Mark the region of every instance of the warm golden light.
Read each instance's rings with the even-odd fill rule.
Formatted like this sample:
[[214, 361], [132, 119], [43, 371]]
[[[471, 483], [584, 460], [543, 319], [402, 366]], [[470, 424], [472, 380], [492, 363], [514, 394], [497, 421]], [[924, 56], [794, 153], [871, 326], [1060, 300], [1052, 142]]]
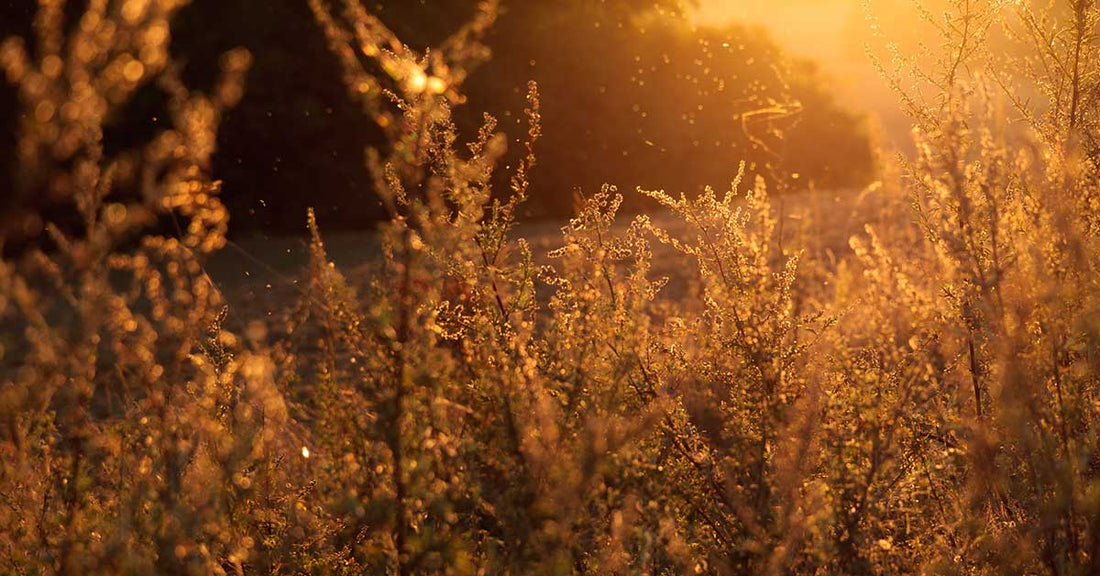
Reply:
[[[928, 23], [923, 21], [916, 3], [905, 0], [700, 0], [691, 16], [699, 26], [749, 25], [763, 28], [794, 56], [806, 59], [818, 65], [846, 108], [870, 115], [886, 131], [883, 135], [887, 142], [907, 146], [908, 130], [896, 97], [872, 62], [869, 52], [889, 60], [884, 51], [888, 43], [914, 48], [931, 30]], [[943, 7], [943, 0], [924, 3], [927, 10]]]
[[0, 220], [0, 574], [148, 574], [627, 575], [1099, 574], [1100, 561], [1100, 4], [1095, 0], [705, 0], [686, 18], [680, 0], [343, 0], [195, 2], [183, 0], [42, 1], [20, 36], [0, 41], [10, 137], [1, 139]]

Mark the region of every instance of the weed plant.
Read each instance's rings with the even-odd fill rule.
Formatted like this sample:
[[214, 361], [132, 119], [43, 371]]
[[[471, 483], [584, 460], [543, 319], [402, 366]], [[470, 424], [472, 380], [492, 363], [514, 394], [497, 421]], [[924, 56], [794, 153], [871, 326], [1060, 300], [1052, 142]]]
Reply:
[[[175, 0], [92, 0], [69, 27], [63, 1], [41, 0], [32, 50], [16, 38], [0, 47], [0, 62], [23, 104], [18, 182], [68, 198], [81, 225], [49, 228], [49, 242], [0, 264], [0, 572], [16, 574], [427, 574], [869, 574], [873, 573], [1086, 574], [1097, 572], [1100, 547], [1097, 423], [1100, 407], [1100, 107], [1100, 6], [1093, 0], [1059, 0], [1047, 6], [984, 0], [954, 0], [943, 16], [925, 15], [940, 45], [914, 55], [895, 50], [880, 66], [912, 117], [918, 153], [900, 158], [866, 194], [878, 198], [881, 212], [843, 255], [787, 242], [763, 181], [740, 172], [728, 189], [689, 197], [644, 190], [665, 212], [617, 222], [622, 195], [610, 185], [587, 198], [543, 264], [516, 228], [541, 136], [538, 86], [528, 86], [523, 160], [498, 168], [508, 142], [492, 118], [469, 140], [451, 122], [469, 72], [489, 55], [482, 39], [501, 7], [486, 0], [470, 22], [428, 53], [411, 50], [357, 0], [309, 0], [355, 100], [387, 136], [388, 145], [366, 155], [389, 220], [377, 231], [382, 257], [366, 282], [352, 282], [331, 262], [313, 214], [308, 215], [311, 259], [296, 306], [239, 334], [227, 328], [230, 312], [202, 263], [226, 242], [227, 216], [208, 170], [220, 116], [241, 97], [248, 53], [226, 53], [223, 79], [208, 96], [186, 88], [167, 50]], [[165, 91], [172, 124], [140, 149], [105, 153], [103, 124], [144, 86]], [[657, 252], [686, 280], [674, 295], [653, 269]], [[493, 190], [500, 169], [511, 170], [510, 190]]]

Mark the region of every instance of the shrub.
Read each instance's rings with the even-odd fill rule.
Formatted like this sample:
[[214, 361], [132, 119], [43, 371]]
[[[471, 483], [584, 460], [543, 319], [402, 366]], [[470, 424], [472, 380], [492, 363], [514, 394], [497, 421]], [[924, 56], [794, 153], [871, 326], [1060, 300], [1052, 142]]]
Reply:
[[[333, 265], [312, 212], [309, 266], [296, 305], [239, 335], [202, 261], [225, 242], [225, 214], [207, 170], [218, 118], [239, 97], [247, 53], [227, 54], [224, 82], [208, 97], [186, 89], [158, 41], [178, 3], [91, 3], [67, 38], [57, 4], [42, 4], [34, 62], [16, 40], [4, 44], [0, 59], [29, 111], [21, 137], [25, 178], [45, 179], [71, 201], [83, 224], [0, 268], [1, 351], [0, 520], [3, 570], [15, 573], [809, 573], [1090, 573], [1095, 570], [1096, 512], [1097, 260], [1096, 25], [1100, 8], [1086, 0], [1038, 13], [1025, 6], [960, 0], [937, 22], [948, 54], [936, 67], [886, 73], [914, 117], [919, 153], [898, 163], [899, 177], [869, 189], [881, 212], [842, 254], [791, 245], [760, 177], [745, 191], [744, 167], [724, 194], [709, 188], [695, 198], [643, 190], [663, 210], [621, 222], [622, 195], [611, 185], [588, 197], [545, 256], [520, 236], [515, 216], [528, 191], [541, 130], [538, 86], [527, 87], [527, 133], [506, 195], [492, 189], [508, 141], [491, 117], [468, 143], [451, 120], [470, 69], [487, 56], [482, 40], [499, 6], [484, 2], [474, 19], [429, 53], [412, 50], [356, 0], [310, 3], [343, 69], [349, 94], [388, 137], [387, 148], [366, 153], [389, 219], [376, 234], [381, 255], [363, 283]], [[153, 82], [168, 92], [174, 125], [138, 152], [106, 155], [102, 121], [140, 85]], [[988, 46], [1022, 39], [1037, 47], [1025, 57]], [[150, 231], [158, 217], [180, 223], [177, 237]], [[1004, 121], [1003, 108], [1016, 107], [1020, 121]], [[1049, 95], [1041, 107], [1020, 94]], [[1003, 23], [1005, 38], [988, 38]]]

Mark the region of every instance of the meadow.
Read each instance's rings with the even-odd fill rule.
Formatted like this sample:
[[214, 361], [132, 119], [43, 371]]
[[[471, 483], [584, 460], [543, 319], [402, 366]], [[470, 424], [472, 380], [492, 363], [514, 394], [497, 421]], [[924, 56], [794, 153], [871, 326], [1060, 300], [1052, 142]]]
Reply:
[[[254, 54], [238, 48], [221, 55], [219, 79], [206, 91], [191, 88], [169, 48], [180, 0], [40, 0], [30, 36], [0, 43], [0, 68], [19, 94], [13, 185], [63, 199], [70, 213], [19, 211], [21, 231], [42, 228], [41, 238], [5, 245], [0, 266], [0, 574], [1095, 574], [1100, 568], [1100, 8], [1096, 0], [948, 0], [943, 9], [914, 9], [928, 34], [916, 48], [885, 42], [875, 62], [912, 124], [913, 153], [879, 151], [874, 182], [865, 188], [816, 189], [775, 165], [731, 162], [729, 180], [696, 192], [605, 187], [578, 192], [573, 218], [560, 222], [524, 219], [546, 130], [539, 84], [514, 86], [526, 99], [519, 123], [484, 115], [479, 130], [463, 130], [466, 80], [492, 55], [484, 42], [508, 3], [481, 1], [468, 21], [428, 50], [410, 47], [366, 2], [307, 0], [342, 74], [347, 97], [383, 137], [364, 157], [384, 219], [368, 232], [327, 232], [312, 209], [299, 216], [308, 238], [233, 238], [224, 186], [212, 169], [220, 124], [244, 95]], [[161, 91], [166, 111], [156, 133], [135, 148], [106, 145], [112, 123], [143, 90]], [[777, 98], [746, 117], [780, 136], [801, 103]]]

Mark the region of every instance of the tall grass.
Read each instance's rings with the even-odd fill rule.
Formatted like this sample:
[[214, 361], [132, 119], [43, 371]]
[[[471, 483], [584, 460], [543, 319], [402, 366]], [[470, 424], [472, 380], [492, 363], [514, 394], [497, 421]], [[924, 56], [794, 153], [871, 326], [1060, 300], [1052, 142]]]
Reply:
[[[367, 153], [377, 192], [391, 219], [378, 230], [382, 256], [367, 282], [352, 282], [329, 260], [317, 221], [308, 214], [311, 262], [296, 306], [239, 336], [226, 328], [229, 312], [202, 262], [225, 243], [226, 214], [208, 170], [220, 115], [240, 97], [247, 53], [226, 54], [224, 81], [208, 96], [187, 89], [165, 49], [177, 1], [90, 2], [75, 27], [65, 27], [61, 2], [41, 2], [33, 52], [11, 39], [0, 50], [0, 59], [26, 110], [20, 136], [20, 183], [48, 187], [70, 200], [81, 225], [50, 228], [50, 242], [0, 266], [0, 570], [12, 573], [432, 573], [471, 574], [1094, 573], [1100, 548], [1097, 448], [1100, 227], [1098, 4], [1071, 0], [1040, 9], [983, 0], [955, 0], [943, 17], [927, 16], [943, 48], [926, 59], [897, 53], [883, 71], [912, 115], [919, 150], [873, 190], [887, 216], [851, 239], [851, 252], [830, 257], [789, 243], [761, 178], [690, 198], [645, 190], [668, 214], [619, 222], [620, 193], [610, 185], [587, 198], [544, 263], [517, 233], [516, 216], [535, 170], [540, 129], [538, 87], [528, 86], [523, 161], [499, 168], [508, 141], [491, 117], [469, 141], [451, 123], [466, 76], [489, 53], [481, 41], [500, 7], [485, 1], [472, 21], [430, 53], [412, 51], [357, 0], [310, 0], [354, 98], [388, 136], [388, 146]], [[142, 149], [109, 157], [103, 150], [103, 122], [141, 87], [155, 85], [167, 93], [173, 124]], [[658, 252], [686, 279], [675, 294], [654, 270]], [[511, 170], [510, 190], [493, 190], [500, 169]]]

